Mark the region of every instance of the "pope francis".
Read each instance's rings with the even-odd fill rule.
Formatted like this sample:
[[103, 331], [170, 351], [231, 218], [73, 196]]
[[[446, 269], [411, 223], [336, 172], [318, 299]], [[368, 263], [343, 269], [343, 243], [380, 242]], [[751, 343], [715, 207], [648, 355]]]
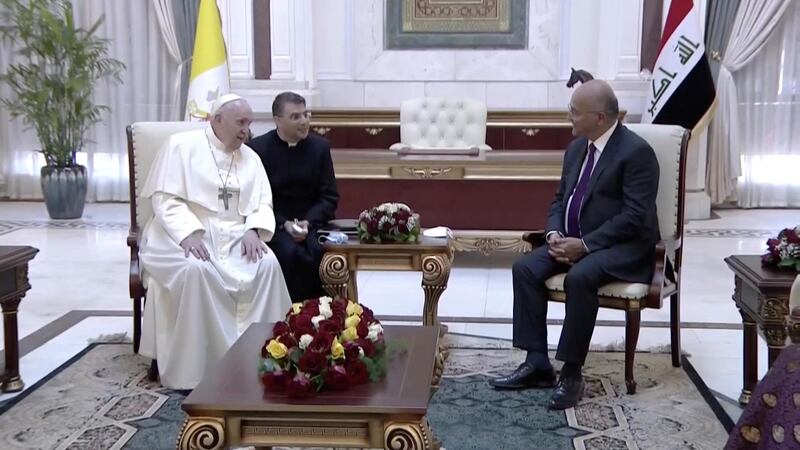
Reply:
[[263, 166], [258, 156], [243, 142], [247, 137], [253, 112], [244, 99], [231, 93], [221, 97], [213, 106], [209, 124], [206, 128], [173, 135], [158, 153], [141, 195], [152, 202], [154, 217], [144, 226], [140, 257], [147, 293], [140, 353], [158, 360], [161, 385], [175, 389], [192, 389], [229, 348], [250, 323], [279, 321], [292, 303], [277, 259], [264, 243], [272, 238], [275, 228], [271, 188]]

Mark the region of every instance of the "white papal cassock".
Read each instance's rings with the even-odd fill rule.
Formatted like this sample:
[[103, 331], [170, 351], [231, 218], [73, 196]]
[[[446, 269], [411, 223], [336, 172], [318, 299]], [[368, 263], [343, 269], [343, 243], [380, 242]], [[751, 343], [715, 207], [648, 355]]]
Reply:
[[[252, 149], [244, 145], [234, 152], [233, 161], [210, 128], [175, 134], [159, 152], [140, 196], [152, 200], [154, 216], [144, 227], [141, 243], [140, 258], [147, 293], [140, 350], [142, 355], [157, 359], [162, 386], [177, 389], [192, 389], [198, 384], [206, 371], [215, 365], [250, 323], [280, 321], [292, 303], [278, 262], [271, 250], [255, 263], [248, 262], [242, 254], [241, 241], [246, 230], [257, 229], [262, 240], [270, 240], [275, 230], [271, 188], [261, 161]], [[210, 261], [201, 261], [191, 254], [187, 259], [179, 243], [197, 229], [205, 230], [202, 239], [210, 254]], [[226, 177], [229, 209], [225, 209], [221, 194]]]

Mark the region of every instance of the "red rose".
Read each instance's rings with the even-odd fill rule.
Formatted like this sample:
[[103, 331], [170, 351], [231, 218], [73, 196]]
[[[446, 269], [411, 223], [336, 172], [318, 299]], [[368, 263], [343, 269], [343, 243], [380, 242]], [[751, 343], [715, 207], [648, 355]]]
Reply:
[[302, 307], [301, 314], [310, 315], [308, 316], [312, 317], [319, 315], [319, 300], [310, 300]]
[[788, 228], [784, 230], [785, 234], [786, 237], [789, 243], [796, 243], [794, 244], [800, 243], [800, 237], [792, 228]]
[[362, 309], [363, 311], [361, 316], [361, 320], [362, 322], [366, 322], [368, 324], [372, 323], [375, 319], [374, 318], [374, 314], [372, 310], [362, 304]]
[[357, 331], [359, 338], [364, 338], [368, 335], [369, 331], [369, 329], [366, 321], [362, 319], [357, 326]]
[[334, 365], [326, 371], [325, 378], [325, 387], [335, 390], [343, 390], [349, 388], [349, 378], [346, 369], [341, 365]]
[[399, 222], [400, 221], [406, 222], [411, 216], [411, 215], [408, 211], [404, 210], [397, 210], [394, 215], [395, 219]]
[[366, 364], [359, 359], [355, 360], [348, 360], [345, 364], [345, 368], [347, 372], [349, 381], [351, 385], [355, 385], [362, 384], [367, 382], [369, 378], [368, 370]]
[[312, 341], [306, 349], [325, 355], [330, 352], [332, 343], [335, 336], [329, 333], [320, 331], [316, 335]]
[[360, 348], [358, 344], [351, 341], [344, 344], [345, 352], [345, 357], [347, 361], [356, 360], [360, 359]]
[[261, 357], [263, 358], [267, 358], [269, 355], [269, 353], [266, 348], [270, 341], [269, 339], [265, 341], [264, 345], [262, 345], [261, 350]]
[[273, 337], [277, 337], [291, 331], [288, 323], [287, 323], [283, 321], [279, 321], [277, 322], [276, 322], [273, 328]]
[[326, 356], [322, 353], [307, 350], [300, 358], [298, 364], [301, 371], [313, 375], [320, 373], [327, 365], [327, 361]]
[[288, 377], [286, 372], [282, 370], [278, 370], [274, 372], [265, 372], [262, 376], [261, 380], [267, 390], [275, 392], [280, 392], [284, 390], [286, 386]]
[[378, 221], [374, 219], [367, 221], [367, 233], [370, 235], [376, 235], [378, 232]]
[[290, 318], [290, 325], [291, 325], [295, 335], [299, 337], [305, 334], [309, 334], [313, 336], [315, 333], [315, 329], [312, 322], [311, 318], [314, 317], [310, 314], [307, 314], [304, 312], [299, 315], [294, 316], [294, 323], [292, 323]]
[[320, 321], [319, 326], [319, 331], [322, 332], [329, 333], [333, 335], [337, 335], [341, 333], [342, 329], [339, 325], [337, 321], [329, 319]]
[[288, 321], [287, 319], [288, 324], [293, 331], [295, 330], [298, 323], [301, 319], [301, 315], [299, 314], [295, 314], [297, 315], [293, 315], [289, 316]]
[[337, 298], [333, 300], [330, 304], [331, 309], [333, 313], [340, 312], [346, 315], [347, 302], [348, 301], [337, 296]]
[[298, 345], [297, 341], [294, 336], [290, 333], [285, 333], [277, 338], [278, 342], [282, 343], [283, 344], [289, 349], [293, 348], [294, 347]]
[[306, 375], [297, 374], [294, 378], [287, 383], [286, 388], [287, 395], [291, 398], [306, 398], [313, 397], [315, 393], [314, 387], [310, 379]]
[[388, 232], [391, 230], [393, 226], [391, 222], [389, 221], [385, 221], [381, 227], [382, 231], [387, 232]]
[[374, 343], [368, 339], [362, 339], [359, 339], [358, 343], [364, 351], [365, 357], [371, 357], [376, 353], [376, 348]]

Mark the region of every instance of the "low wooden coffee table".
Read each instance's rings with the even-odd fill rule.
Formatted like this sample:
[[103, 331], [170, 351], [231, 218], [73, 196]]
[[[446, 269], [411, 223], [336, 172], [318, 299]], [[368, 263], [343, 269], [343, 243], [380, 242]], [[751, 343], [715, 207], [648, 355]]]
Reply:
[[183, 403], [182, 408], [189, 415], [178, 439], [178, 449], [220, 449], [232, 446], [253, 446], [260, 448], [279, 446], [353, 448], [382, 448], [398, 450], [436, 449], [426, 417], [439, 328], [423, 326], [385, 326], [385, 339], [399, 343], [403, 350], [400, 355], [390, 360], [386, 378], [380, 382], [361, 385], [342, 392], [325, 391], [310, 399], [290, 400], [282, 393], [265, 393], [257, 372], [260, 348], [271, 334], [272, 324], [258, 323], [250, 326], [223, 358], [219, 365], [207, 375]]

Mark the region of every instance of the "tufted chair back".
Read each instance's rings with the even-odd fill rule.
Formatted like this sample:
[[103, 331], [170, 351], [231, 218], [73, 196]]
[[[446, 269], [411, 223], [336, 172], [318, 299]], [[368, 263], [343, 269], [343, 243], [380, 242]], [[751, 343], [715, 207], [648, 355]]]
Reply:
[[139, 195], [149, 173], [152, 164], [157, 153], [171, 135], [181, 132], [205, 127], [208, 123], [202, 122], [136, 122], [128, 127], [129, 162], [130, 176], [130, 193], [132, 208], [131, 224], [142, 228], [152, 215], [152, 209], [150, 201], [143, 199], [139, 199]]
[[487, 108], [484, 103], [474, 100], [464, 98], [442, 97], [427, 97], [402, 101], [400, 113], [401, 143], [392, 145], [392, 149], [405, 148], [478, 148], [482, 150], [492, 150], [485, 144], [486, 136]]
[[[679, 204], [683, 200], [681, 196], [680, 174], [683, 139], [685, 130], [681, 126], [646, 124], [626, 124], [627, 128], [646, 140], [654, 150], [660, 167], [659, 187], [657, 197], [657, 212], [661, 238], [665, 240], [676, 238], [681, 239], [683, 232], [683, 212]], [[675, 261], [675, 249], [667, 249], [667, 255], [671, 261]]]

